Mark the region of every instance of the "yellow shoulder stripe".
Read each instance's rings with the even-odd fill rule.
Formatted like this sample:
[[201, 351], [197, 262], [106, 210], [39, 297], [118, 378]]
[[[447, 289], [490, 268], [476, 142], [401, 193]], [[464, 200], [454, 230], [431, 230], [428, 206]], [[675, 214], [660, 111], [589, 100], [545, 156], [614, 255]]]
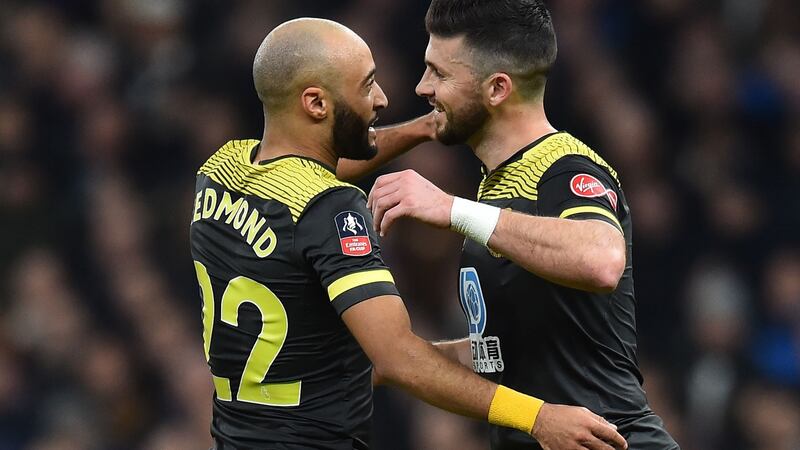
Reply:
[[342, 277], [331, 283], [327, 290], [330, 300], [333, 301], [340, 295], [351, 289], [367, 284], [379, 282], [387, 282], [394, 283], [394, 279], [388, 269], [376, 269], [350, 274]]
[[580, 206], [578, 207], [569, 208], [563, 211], [559, 216], [559, 218], [567, 218], [574, 215], [579, 214], [586, 213], [599, 214], [613, 221], [619, 230], [622, 231], [623, 229], [621, 225], [616, 216], [609, 211], [603, 208], [595, 206]]
[[533, 201], [538, 200], [538, 185], [543, 174], [560, 158], [571, 155], [577, 155], [585, 157], [607, 170], [619, 185], [616, 172], [596, 153], [581, 141], [567, 133], [558, 133], [548, 137], [526, 151], [520, 159], [499, 168], [481, 181], [477, 197], [482, 200], [524, 198]]
[[294, 222], [298, 220], [312, 198], [329, 189], [337, 187], [346, 187], [359, 189], [355, 186], [338, 180], [332, 172], [320, 164], [298, 157], [288, 157], [279, 159], [264, 165], [253, 164], [250, 160], [250, 152], [260, 142], [256, 140], [235, 140], [227, 143], [208, 159], [199, 171], [229, 190], [282, 203], [288, 208]]

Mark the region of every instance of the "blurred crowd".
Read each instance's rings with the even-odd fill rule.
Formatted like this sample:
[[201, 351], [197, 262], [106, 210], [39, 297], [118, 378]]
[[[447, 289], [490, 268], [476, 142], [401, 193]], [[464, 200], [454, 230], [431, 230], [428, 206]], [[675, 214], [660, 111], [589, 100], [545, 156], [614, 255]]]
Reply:
[[[426, 113], [430, 107], [412, 91], [424, 68], [426, 0], [235, 1], [189, 0], [4, 0], [0, 6], [0, 411], [0, 450], [135, 449], [204, 449], [210, 447], [211, 383], [202, 352], [200, 301], [189, 250], [188, 233], [195, 171], [207, 157], [230, 138], [260, 138], [263, 116], [251, 82], [251, 61], [261, 40], [277, 23], [299, 16], [328, 17], [350, 26], [370, 43], [390, 105], [380, 119], [384, 125]], [[546, 107], [552, 123], [586, 141], [617, 169], [632, 209], [640, 359], [651, 404], [685, 450], [800, 450], [800, 194], [800, 7], [795, 0], [550, 0], [559, 40], [559, 59], [547, 88]], [[404, 221], [381, 243], [419, 334], [431, 339], [456, 338], [467, 333], [456, 292], [459, 237]], [[373, 442], [377, 450], [477, 450], [489, 448], [483, 425], [436, 410], [391, 388], [376, 389]], [[402, 157], [385, 170], [413, 168], [452, 193], [473, 198], [479, 178], [478, 164], [468, 149], [428, 143]]]

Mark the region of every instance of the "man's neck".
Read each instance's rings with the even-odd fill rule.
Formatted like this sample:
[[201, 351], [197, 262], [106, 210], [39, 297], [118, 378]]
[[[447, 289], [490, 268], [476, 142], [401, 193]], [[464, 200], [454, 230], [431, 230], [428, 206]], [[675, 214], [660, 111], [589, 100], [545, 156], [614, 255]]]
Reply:
[[266, 122], [259, 149], [253, 162], [257, 163], [264, 160], [269, 160], [289, 155], [301, 156], [313, 159], [333, 168], [337, 166], [338, 158], [332, 148], [322, 142], [323, 140], [318, 133], [306, 126], [302, 130], [292, 124]]
[[498, 166], [527, 145], [543, 136], [557, 131], [549, 122], [544, 112], [543, 106], [540, 104], [535, 106], [522, 106], [507, 108], [490, 118], [490, 122], [480, 135], [475, 136], [475, 142], [468, 142], [475, 154], [489, 171], [495, 170]]

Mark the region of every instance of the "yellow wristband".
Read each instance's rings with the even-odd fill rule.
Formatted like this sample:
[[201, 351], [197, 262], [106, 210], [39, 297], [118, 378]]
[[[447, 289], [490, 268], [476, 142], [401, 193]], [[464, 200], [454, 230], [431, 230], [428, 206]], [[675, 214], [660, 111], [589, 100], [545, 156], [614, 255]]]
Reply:
[[537, 398], [526, 395], [501, 385], [499, 385], [496, 391], [490, 406], [488, 417], [488, 421], [492, 424], [516, 429], [524, 432], [530, 435], [539, 412], [544, 402]]

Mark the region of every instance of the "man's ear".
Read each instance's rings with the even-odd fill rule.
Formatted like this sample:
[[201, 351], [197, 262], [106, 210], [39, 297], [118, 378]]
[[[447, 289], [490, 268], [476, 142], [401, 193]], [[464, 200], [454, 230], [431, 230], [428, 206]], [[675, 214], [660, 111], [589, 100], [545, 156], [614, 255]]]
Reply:
[[511, 95], [513, 87], [512, 81], [509, 75], [505, 73], [500, 72], [490, 75], [484, 82], [484, 90], [488, 104], [491, 106], [497, 106], [507, 99]]
[[326, 92], [322, 88], [316, 87], [308, 87], [301, 93], [301, 100], [304, 111], [315, 120], [324, 120], [327, 116], [331, 105], [326, 96]]

